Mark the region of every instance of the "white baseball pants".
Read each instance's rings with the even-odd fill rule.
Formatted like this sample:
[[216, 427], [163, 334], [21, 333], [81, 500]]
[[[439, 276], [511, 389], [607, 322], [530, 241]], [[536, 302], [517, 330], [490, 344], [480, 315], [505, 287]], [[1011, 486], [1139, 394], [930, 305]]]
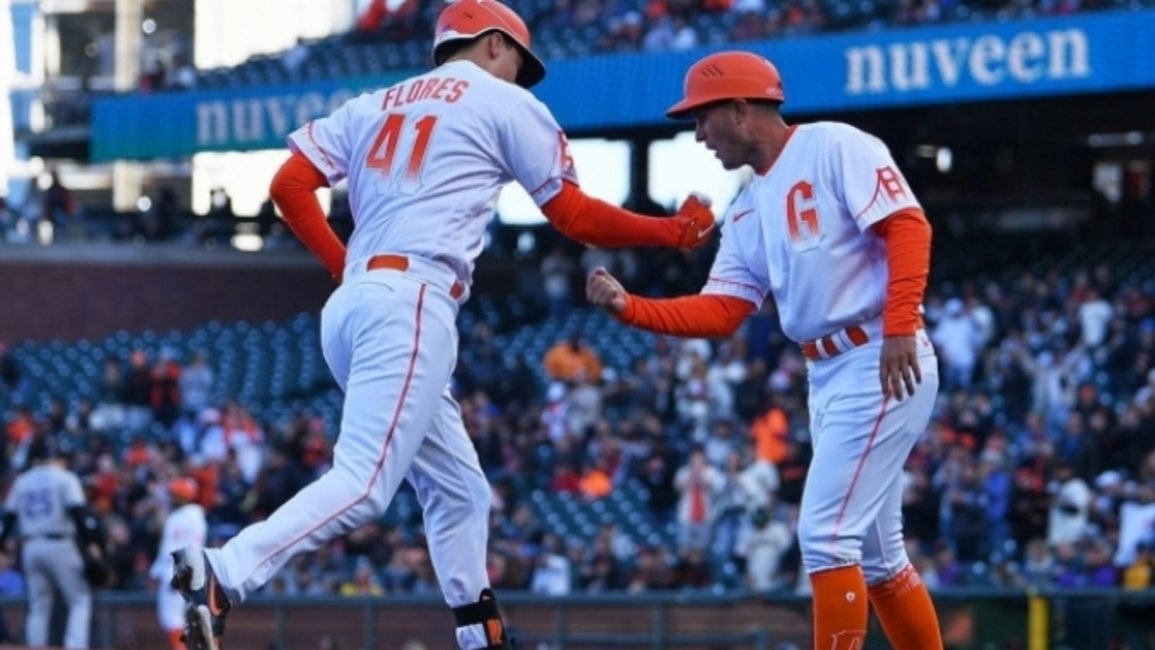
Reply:
[[[210, 563], [233, 603], [239, 603], [270, 580], [293, 556], [308, 552], [383, 515], [404, 478], [413, 485], [424, 512], [424, 524], [434, 568], [449, 607], [474, 603], [489, 584], [486, 569], [490, 489], [448, 386], [456, 361], [458, 338], [455, 321], [459, 304], [448, 295], [452, 280], [445, 267], [411, 257], [408, 271], [365, 270], [364, 261], [348, 265], [344, 282], [329, 299], [322, 312], [321, 335], [325, 359], [345, 395], [344, 410], [332, 469], [296, 495], [264, 521], [247, 527], [220, 549], [207, 551]], [[465, 650], [487, 646], [480, 625], [457, 630], [458, 643]]]
[[74, 539], [63, 539], [34, 538], [25, 542], [22, 551], [22, 561], [26, 577], [29, 605], [25, 625], [25, 642], [32, 647], [46, 647], [48, 643], [49, 629], [55, 595], [54, 585], [64, 596], [68, 609], [64, 645], [68, 650], [88, 648], [92, 606], [91, 588], [85, 579], [83, 560]]
[[882, 396], [879, 378], [879, 359], [882, 341], [879, 335], [864, 345], [834, 357], [809, 363], [809, 407], [814, 451], [801, 502], [799, 534], [803, 563], [808, 573], [861, 563], [868, 586], [880, 583], [896, 575], [908, 562], [902, 531], [902, 479], [904, 465], [915, 443], [927, 428], [938, 391], [939, 378], [935, 352], [923, 330], [916, 335], [922, 380], [913, 394], [900, 401]]
[[183, 630], [186, 624], [185, 615], [185, 601], [179, 592], [162, 582], [157, 588], [157, 609], [158, 621], [162, 629], [166, 632], [177, 630]]

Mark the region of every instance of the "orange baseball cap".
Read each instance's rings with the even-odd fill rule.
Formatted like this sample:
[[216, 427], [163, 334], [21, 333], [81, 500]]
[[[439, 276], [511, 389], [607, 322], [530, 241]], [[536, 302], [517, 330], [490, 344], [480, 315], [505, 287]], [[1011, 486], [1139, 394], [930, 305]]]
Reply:
[[196, 481], [191, 478], [175, 478], [170, 480], [167, 486], [169, 493], [173, 496], [191, 502], [196, 499], [198, 491], [198, 486]]
[[766, 100], [784, 103], [785, 98], [781, 77], [776, 67], [767, 59], [754, 53], [742, 51], [727, 51], [709, 55], [696, 62], [686, 74], [684, 84], [684, 98], [667, 110], [666, 115], [674, 120], [687, 117], [696, 109], [715, 102], [737, 99]]

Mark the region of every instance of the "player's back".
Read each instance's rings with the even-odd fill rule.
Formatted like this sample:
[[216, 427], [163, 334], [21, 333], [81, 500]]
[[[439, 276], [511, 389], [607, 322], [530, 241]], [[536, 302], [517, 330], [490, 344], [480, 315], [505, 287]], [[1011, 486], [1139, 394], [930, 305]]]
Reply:
[[[507, 125], [524, 115], [522, 103], [541, 104], [524, 89], [501, 80], [469, 61], [455, 61], [378, 91], [355, 98], [331, 116], [315, 122], [292, 139], [333, 181], [347, 175], [350, 206], [356, 227], [349, 241], [347, 259], [351, 262], [385, 252], [419, 255], [451, 264], [462, 280], [469, 278], [473, 261], [481, 251], [484, 233], [502, 187], [519, 176], [510, 157], [509, 133], [521, 128], [532, 132], [532, 124]], [[550, 137], [557, 138], [556, 123], [551, 128]], [[529, 114], [549, 113], [542, 108]]]
[[21, 534], [27, 537], [47, 535], [72, 535], [76, 530], [68, 514], [69, 506], [83, 504], [83, 495], [79, 480], [74, 474], [62, 468], [45, 465], [32, 468], [17, 478], [8, 497], [6, 506], [9, 511], [17, 514]]

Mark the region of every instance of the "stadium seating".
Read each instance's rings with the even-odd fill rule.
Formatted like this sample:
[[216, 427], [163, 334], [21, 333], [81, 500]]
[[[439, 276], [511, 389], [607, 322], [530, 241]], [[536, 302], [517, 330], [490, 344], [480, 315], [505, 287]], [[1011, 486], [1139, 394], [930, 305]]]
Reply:
[[[171, 350], [182, 363], [201, 350], [216, 375], [213, 402], [238, 401], [260, 421], [283, 425], [300, 412], [321, 417], [330, 433], [338, 432], [342, 401], [321, 355], [316, 314], [301, 314], [281, 322], [210, 322], [185, 331], [119, 331], [102, 340], [17, 344], [11, 352], [26, 376], [20, 402], [43, 414], [55, 398], [71, 405], [80, 399], [98, 400], [106, 359], [126, 360], [135, 349], [143, 350], [153, 359], [163, 349]], [[1022, 238], [991, 238], [982, 244], [984, 253], [980, 260], [969, 246], [943, 246], [936, 250], [932, 295], [940, 297], [959, 295], [965, 283], [979, 290], [990, 281], [1011, 292], [1025, 273], [1044, 280], [1061, 296], [1066, 294], [1078, 271], [1089, 271], [1109, 260], [1116, 295], [1133, 287], [1148, 296], [1155, 295], [1155, 241], [1091, 242], [1072, 248], [1063, 235], [1034, 235]], [[468, 367], [477, 353], [470, 340], [479, 324], [493, 332], [493, 346], [509, 361], [520, 357], [544, 380], [541, 361], [550, 345], [578, 333], [596, 350], [604, 365], [623, 373], [655, 349], [655, 336], [626, 328], [599, 311], [579, 307], [562, 316], [544, 317], [541, 307], [525, 296], [484, 294], [475, 295], [459, 315], [462, 366]], [[649, 507], [646, 488], [629, 476], [604, 499], [594, 500], [546, 489], [550, 477], [547, 473], [519, 480], [535, 517], [548, 529], [577, 544], [590, 544], [606, 524], [614, 524], [637, 544], [670, 550], [677, 547], [676, 523], [656, 518]], [[422, 517], [414, 495], [406, 487], [398, 496], [383, 522], [413, 531]], [[740, 584], [730, 557], [716, 553], [711, 558], [715, 582], [722, 587]], [[1118, 392], [1108, 371], [1102, 368], [1092, 376], [1105, 405], [1131, 397]], [[995, 423], [1012, 432], [1020, 423], [1006, 421], [1003, 395], [991, 393]], [[993, 579], [986, 563], [967, 567], [967, 584], [984, 584]], [[555, 450], [546, 446], [536, 452], [538, 468], [553, 468]], [[137, 432], [123, 431], [112, 441], [120, 447], [130, 445]], [[0, 391], [0, 412], [10, 412], [15, 395]]]
[[[440, 3], [424, 3], [419, 15], [413, 18], [406, 31], [422, 36], [397, 40], [383, 32], [379, 34], [336, 35], [306, 43], [307, 55], [301, 64], [289, 68], [280, 54], [254, 56], [239, 66], [199, 71], [197, 85], [202, 88], [230, 88], [297, 83], [328, 79], [369, 77], [390, 70], [426, 69], [430, 62], [429, 36]], [[687, 22], [701, 45], [721, 45], [745, 39], [787, 36], [802, 32], [868, 29], [909, 24], [996, 21], [1010, 18], [1040, 16], [1059, 11], [1048, 3], [1030, 3], [1012, 10], [1001, 4], [977, 2], [944, 3], [941, 16], [910, 18], [900, 15], [898, 2], [882, 0], [822, 0], [812, 5], [805, 3], [769, 5], [767, 17], [758, 16], [759, 28], [749, 36], [737, 27], [746, 16], [736, 11], [718, 13], [692, 12]], [[555, 3], [551, 0], [513, 0], [509, 2], [534, 29], [535, 48], [546, 61], [588, 56], [597, 53], [638, 50], [641, 45], [613, 37], [611, 24], [622, 21], [622, 14], [603, 15], [599, 22], [583, 26], [554, 24], [551, 14]], [[771, 34], [762, 26], [770, 15], [801, 5], [807, 5], [805, 23], [798, 27], [785, 26]], [[1094, 6], [1101, 9], [1151, 7], [1153, 0], [1108, 0]], [[653, 27], [642, 2], [618, 3], [618, 7], [629, 6], [642, 24], [643, 34]]]

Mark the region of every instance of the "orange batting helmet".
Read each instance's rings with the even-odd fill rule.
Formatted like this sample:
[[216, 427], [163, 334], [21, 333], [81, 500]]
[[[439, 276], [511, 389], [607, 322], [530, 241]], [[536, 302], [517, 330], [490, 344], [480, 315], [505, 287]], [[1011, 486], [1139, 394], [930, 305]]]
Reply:
[[433, 58], [436, 66], [444, 62], [443, 46], [451, 42], [476, 38], [490, 31], [499, 31], [515, 42], [522, 52], [524, 61], [515, 82], [525, 88], [529, 88], [541, 81], [545, 75], [545, 67], [542, 61], [531, 49], [531, 37], [525, 22], [510, 8], [495, 0], [458, 0], [447, 6], [441, 13], [436, 24], [433, 47]]
[[173, 496], [188, 502], [194, 501], [197, 497], [198, 487], [196, 481], [191, 478], [174, 478], [169, 481], [167, 488], [169, 493]]
[[780, 73], [770, 61], [754, 53], [739, 51], [728, 51], [709, 55], [696, 62], [686, 74], [684, 84], [684, 98], [667, 110], [667, 116], [674, 119], [686, 117], [696, 109], [715, 102], [736, 99], [755, 99], [784, 102], [785, 98]]

